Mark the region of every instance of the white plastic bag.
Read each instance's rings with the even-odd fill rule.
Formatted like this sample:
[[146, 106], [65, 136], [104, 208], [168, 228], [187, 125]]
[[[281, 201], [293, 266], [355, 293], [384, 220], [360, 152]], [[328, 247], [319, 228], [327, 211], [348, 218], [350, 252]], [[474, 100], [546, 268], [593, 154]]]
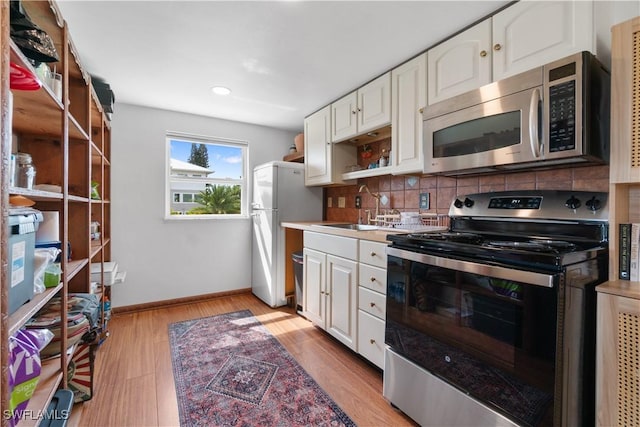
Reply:
[[44, 273], [49, 264], [53, 263], [57, 257], [61, 252], [61, 250], [57, 248], [36, 248], [34, 254], [34, 293], [41, 293], [45, 291], [44, 278]]

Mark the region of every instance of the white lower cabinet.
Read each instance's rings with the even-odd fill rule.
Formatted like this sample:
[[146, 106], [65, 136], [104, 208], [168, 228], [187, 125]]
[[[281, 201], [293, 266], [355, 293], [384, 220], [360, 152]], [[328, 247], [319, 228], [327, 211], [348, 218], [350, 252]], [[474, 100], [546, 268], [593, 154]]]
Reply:
[[316, 325], [322, 328], [352, 350], [357, 351], [357, 282], [358, 268], [357, 257], [358, 253], [357, 240], [343, 237], [305, 231], [304, 238], [303, 314]]
[[304, 231], [304, 238], [303, 315], [317, 326], [323, 329], [349, 348], [358, 353], [380, 368], [384, 369], [384, 347], [386, 296], [386, 244], [362, 239], [356, 239], [308, 231]]

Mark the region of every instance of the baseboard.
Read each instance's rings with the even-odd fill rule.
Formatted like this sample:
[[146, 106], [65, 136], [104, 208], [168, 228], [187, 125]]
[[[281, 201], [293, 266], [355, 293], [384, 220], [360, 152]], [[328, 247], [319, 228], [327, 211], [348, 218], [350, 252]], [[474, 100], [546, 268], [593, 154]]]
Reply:
[[189, 304], [205, 300], [242, 294], [251, 293], [251, 288], [245, 288], [243, 289], [207, 294], [181, 298], [167, 300], [157, 301], [147, 303], [124, 306], [114, 307], [112, 309], [113, 314], [121, 314], [137, 312], [180, 305]]

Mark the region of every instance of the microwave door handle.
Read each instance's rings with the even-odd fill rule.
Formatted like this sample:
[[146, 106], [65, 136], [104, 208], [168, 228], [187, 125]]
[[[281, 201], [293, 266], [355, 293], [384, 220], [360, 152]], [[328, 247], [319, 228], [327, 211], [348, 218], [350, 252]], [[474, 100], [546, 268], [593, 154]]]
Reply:
[[532, 153], [535, 158], [539, 158], [540, 156], [542, 145], [539, 134], [540, 124], [540, 119], [539, 108], [541, 100], [541, 92], [539, 88], [535, 88], [532, 92], [530, 101], [529, 114], [529, 134]]

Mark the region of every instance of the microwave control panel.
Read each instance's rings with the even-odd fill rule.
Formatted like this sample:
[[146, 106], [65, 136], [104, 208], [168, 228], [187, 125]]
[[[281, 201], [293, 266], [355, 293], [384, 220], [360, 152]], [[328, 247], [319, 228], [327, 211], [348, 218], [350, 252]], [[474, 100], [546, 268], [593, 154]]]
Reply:
[[566, 82], [554, 85], [549, 87], [549, 152], [558, 152], [575, 149], [576, 134], [576, 99], [575, 95], [576, 91], [576, 80], [571, 80]]

